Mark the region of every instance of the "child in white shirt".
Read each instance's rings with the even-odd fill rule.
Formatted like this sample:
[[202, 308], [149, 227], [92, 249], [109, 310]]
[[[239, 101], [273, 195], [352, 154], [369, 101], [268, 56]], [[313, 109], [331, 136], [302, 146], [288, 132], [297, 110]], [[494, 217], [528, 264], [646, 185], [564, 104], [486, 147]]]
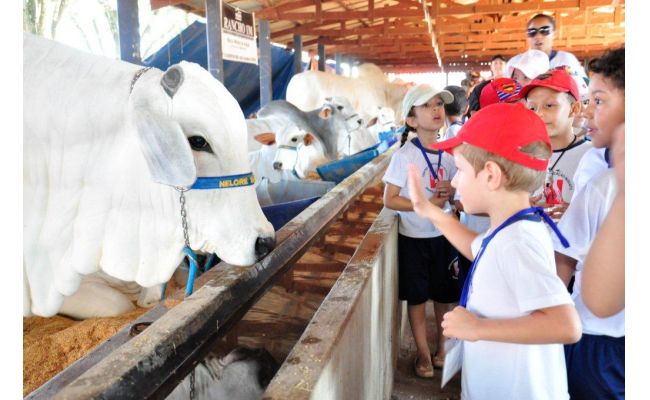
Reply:
[[494, 104], [476, 113], [454, 139], [436, 144], [434, 148], [452, 150], [458, 170], [451, 184], [459, 193], [468, 212], [489, 214], [491, 222], [490, 230], [480, 235], [468, 229], [434, 205], [424, 200], [421, 184], [414, 169], [409, 170], [409, 191], [416, 213], [429, 219], [450, 241], [458, 251], [474, 261], [461, 296], [461, 305], [445, 315], [443, 323], [444, 335], [463, 340], [462, 379], [462, 399], [569, 399], [562, 343], [573, 343], [579, 340], [581, 329], [577, 314], [569, 295], [555, 271], [552, 242], [542, 218], [554, 228], [553, 221], [539, 208], [530, 208], [529, 193], [543, 181], [551, 152], [550, 142], [544, 124], [538, 116], [521, 104]]
[[[417, 165], [419, 177], [426, 188], [427, 198], [447, 212], [451, 212], [450, 200], [454, 195], [449, 181], [456, 171], [452, 156], [441, 151], [430, 150], [430, 145], [436, 142], [445, 119], [444, 105], [453, 101], [453, 95], [445, 90], [439, 90], [425, 84], [412, 87], [405, 96], [402, 107], [404, 120], [406, 125], [402, 139], [402, 147], [394, 153], [383, 179], [385, 183], [384, 203], [387, 208], [397, 210], [399, 214], [398, 257], [399, 279], [399, 300], [407, 300], [409, 320], [418, 352], [414, 362], [415, 374], [426, 379], [433, 376], [433, 367], [441, 367], [445, 356], [441, 324], [443, 316], [459, 298], [460, 290], [453, 268], [456, 252], [444, 236], [427, 220], [418, 216], [413, 212], [407, 189], [407, 165], [411, 163]], [[437, 351], [433, 357], [430, 352], [426, 333], [425, 304], [429, 299], [433, 300], [437, 327]], [[418, 135], [411, 140], [406, 140], [410, 131]]]

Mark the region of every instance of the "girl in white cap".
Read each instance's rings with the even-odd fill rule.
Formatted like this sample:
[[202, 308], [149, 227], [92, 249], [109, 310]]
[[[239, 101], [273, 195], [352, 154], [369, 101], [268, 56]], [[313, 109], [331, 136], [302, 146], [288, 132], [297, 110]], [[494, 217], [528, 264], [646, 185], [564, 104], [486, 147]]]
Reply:
[[[415, 374], [421, 377], [433, 377], [433, 366], [440, 367], [444, 364], [444, 339], [440, 326], [442, 317], [459, 298], [460, 290], [454, 265], [457, 252], [431, 222], [414, 214], [407, 187], [407, 164], [417, 164], [423, 185], [431, 202], [451, 213], [450, 199], [454, 200], [450, 181], [456, 170], [453, 159], [449, 154], [430, 149], [445, 121], [444, 105], [455, 100], [449, 91], [436, 89], [428, 85], [421, 84], [411, 88], [404, 97], [402, 110], [405, 127], [401, 147], [393, 156], [383, 180], [385, 184], [384, 203], [387, 208], [397, 210], [400, 216], [398, 242], [399, 280], [399, 299], [407, 301], [409, 320], [418, 352], [414, 362]], [[431, 298], [434, 302], [438, 339], [436, 356], [432, 356], [426, 339], [425, 304]], [[415, 132], [417, 137], [407, 141], [409, 132]]]

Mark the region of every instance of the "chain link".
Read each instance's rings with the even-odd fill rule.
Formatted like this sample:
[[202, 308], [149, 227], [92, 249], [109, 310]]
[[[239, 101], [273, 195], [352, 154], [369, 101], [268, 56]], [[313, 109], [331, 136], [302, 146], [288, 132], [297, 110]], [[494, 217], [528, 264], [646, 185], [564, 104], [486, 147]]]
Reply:
[[190, 248], [187, 219], [187, 214], [185, 206], [186, 199], [184, 194], [187, 190], [183, 188], [176, 188], [180, 193], [180, 211], [184, 240], [186, 246]]
[[195, 387], [195, 370], [191, 370], [193, 371], [190, 374], [190, 387], [189, 396], [190, 400], [194, 400], [196, 398]]
[[[180, 187], [175, 188], [180, 192], [179, 203], [180, 201], [180, 211], [183, 233], [185, 245], [190, 248], [187, 219], [187, 214], [185, 206], [186, 200], [184, 193], [187, 189]], [[195, 380], [195, 369], [190, 374], [190, 382], [189, 399], [192, 400], [196, 399]]]

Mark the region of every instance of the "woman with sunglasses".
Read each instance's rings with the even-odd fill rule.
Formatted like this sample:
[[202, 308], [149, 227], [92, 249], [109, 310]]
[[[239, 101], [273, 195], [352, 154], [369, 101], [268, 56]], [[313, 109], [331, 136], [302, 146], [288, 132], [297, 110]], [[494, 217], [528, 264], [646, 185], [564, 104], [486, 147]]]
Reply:
[[[581, 99], [587, 97], [587, 90], [588, 80], [583, 67], [576, 57], [572, 53], [565, 51], [553, 50], [553, 41], [555, 38], [555, 20], [552, 16], [544, 14], [537, 14], [528, 21], [527, 28], [527, 36], [529, 49], [539, 50], [543, 52], [548, 56], [549, 60], [550, 69], [554, 69], [558, 67], [564, 66], [577, 83]], [[521, 53], [510, 59], [507, 64], [507, 71], [512, 73], [512, 66], [518, 64], [520, 59], [526, 53]]]

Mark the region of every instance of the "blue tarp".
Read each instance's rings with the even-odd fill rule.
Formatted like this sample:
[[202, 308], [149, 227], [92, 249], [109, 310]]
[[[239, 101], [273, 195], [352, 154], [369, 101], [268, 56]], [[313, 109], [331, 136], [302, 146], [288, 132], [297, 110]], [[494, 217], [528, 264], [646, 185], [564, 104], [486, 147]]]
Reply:
[[[143, 61], [144, 65], [166, 70], [170, 66], [183, 60], [199, 64], [207, 70], [207, 42], [205, 24], [196, 21], [168, 43], [155, 53]], [[224, 60], [224, 85], [239, 103], [245, 117], [258, 110], [260, 106], [260, 98], [259, 69], [258, 65], [235, 62]], [[273, 100], [285, 99], [287, 86], [294, 73], [293, 68], [293, 51], [289, 51], [276, 46], [272, 46], [272, 82]]]

